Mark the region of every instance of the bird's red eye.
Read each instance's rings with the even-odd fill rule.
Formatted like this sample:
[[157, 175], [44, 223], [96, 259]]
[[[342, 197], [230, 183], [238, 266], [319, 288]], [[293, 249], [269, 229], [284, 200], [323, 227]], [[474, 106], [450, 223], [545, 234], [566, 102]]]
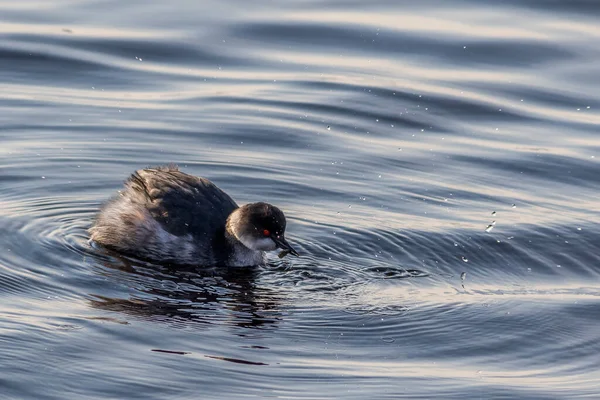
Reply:
[[264, 229], [263, 232], [263, 234], [265, 237], [270, 236], [270, 231], [266, 229]]

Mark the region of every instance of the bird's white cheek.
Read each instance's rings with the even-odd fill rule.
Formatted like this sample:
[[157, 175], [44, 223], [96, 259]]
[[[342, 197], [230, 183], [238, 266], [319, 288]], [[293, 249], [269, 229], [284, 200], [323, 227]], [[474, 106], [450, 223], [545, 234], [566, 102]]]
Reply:
[[245, 235], [240, 237], [240, 241], [247, 247], [253, 250], [262, 251], [271, 251], [276, 249], [276, 244], [269, 238], [256, 238], [249, 235]]
[[262, 239], [257, 239], [255, 240], [253, 245], [254, 249], [264, 251], [270, 251], [275, 250], [277, 246], [276, 245], [272, 239], [268, 238], [260, 238]]

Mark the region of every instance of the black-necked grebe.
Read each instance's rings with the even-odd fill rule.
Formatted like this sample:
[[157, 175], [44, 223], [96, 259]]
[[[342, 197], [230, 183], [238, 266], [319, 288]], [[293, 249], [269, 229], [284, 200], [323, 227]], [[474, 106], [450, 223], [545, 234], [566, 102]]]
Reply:
[[232, 198], [207, 179], [183, 173], [175, 165], [137, 170], [125, 183], [125, 189], [103, 206], [89, 232], [93, 241], [113, 250], [155, 261], [165, 261], [183, 264], [240, 266], [258, 265], [264, 262], [264, 252], [279, 248], [298, 257], [298, 254], [285, 239], [286, 218], [277, 207], [261, 202], [249, 204], [239, 207]]

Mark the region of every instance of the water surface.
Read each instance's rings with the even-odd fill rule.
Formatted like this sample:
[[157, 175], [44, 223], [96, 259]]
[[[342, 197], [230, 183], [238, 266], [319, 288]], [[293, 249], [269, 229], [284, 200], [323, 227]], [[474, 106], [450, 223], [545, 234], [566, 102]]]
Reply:
[[[7, 399], [186, 399], [261, 398], [330, 399], [438, 398], [451, 399], [594, 399], [600, 390], [600, 227], [600, 154], [599, 3], [595, 1], [444, 2], [301, 0], [255, 4], [239, 1], [60, 1], [0, 1], [0, 390]], [[136, 168], [170, 162], [212, 180], [240, 203], [262, 200], [281, 206], [288, 217], [288, 237], [303, 255], [299, 259], [271, 257], [268, 265], [252, 269], [181, 268], [148, 264], [90, 248], [86, 232], [102, 202], [116, 193], [124, 179]]]

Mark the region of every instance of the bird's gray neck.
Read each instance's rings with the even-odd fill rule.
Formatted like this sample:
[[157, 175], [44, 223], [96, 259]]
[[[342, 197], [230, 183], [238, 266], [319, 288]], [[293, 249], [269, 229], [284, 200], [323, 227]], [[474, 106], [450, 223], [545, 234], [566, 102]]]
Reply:
[[226, 263], [230, 266], [250, 266], [262, 264], [264, 263], [264, 252], [250, 249], [240, 242], [235, 236], [228, 232], [226, 232], [226, 239], [231, 250], [231, 252]]
[[229, 266], [250, 266], [262, 264], [265, 262], [265, 256], [263, 251], [253, 250], [247, 247], [239, 240], [234, 228], [238, 222], [238, 215], [235, 210], [228, 218], [225, 231], [225, 238], [231, 250], [231, 252], [227, 262]]

